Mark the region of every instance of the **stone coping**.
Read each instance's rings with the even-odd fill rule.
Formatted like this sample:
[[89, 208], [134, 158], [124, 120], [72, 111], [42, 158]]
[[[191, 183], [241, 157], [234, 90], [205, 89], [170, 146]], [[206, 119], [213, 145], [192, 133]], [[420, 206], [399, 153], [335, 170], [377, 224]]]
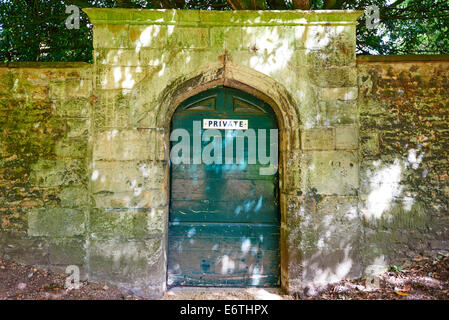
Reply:
[[247, 10], [225, 11], [201, 10], [151, 9], [96, 8], [87, 8], [83, 10], [88, 16], [93, 25], [104, 24], [151, 24], [174, 25], [197, 26], [273, 26], [278, 25], [282, 26], [310, 24], [327, 24], [331, 25], [336, 24], [356, 24], [358, 19], [363, 13], [363, 11], [349, 10], [312, 10], [308, 11], [298, 10], [286, 10], [282, 11], [278, 10]]
[[357, 63], [362, 63], [391, 62], [426, 62], [445, 61], [449, 61], [449, 54], [444, 54], [440, 55], [357, 55]]
[[[440, 55], [357, 55], [357, 63], [365, 63], [388, 62], [424, 62], [445, 61], [449, 61], [449, 54], [444, 54]], [[0, 63], [0, 68], [89, 68], [93, 66], [93, 64], [84, 62], [7, 62], [5, 63]]]
[[6, 63], [0, 63], [0, 68], [89, 68], [93, 66], [92, 64], [84, 62], [8, 62]]

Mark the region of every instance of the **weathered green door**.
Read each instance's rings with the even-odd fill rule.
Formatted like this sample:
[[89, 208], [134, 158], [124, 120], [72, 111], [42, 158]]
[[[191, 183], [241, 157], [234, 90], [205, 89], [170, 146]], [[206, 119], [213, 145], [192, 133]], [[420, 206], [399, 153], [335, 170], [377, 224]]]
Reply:
[[[279, 224], [277, 162], [274, 172], [261, 174], [261, 168], [267, 168], [269, 164], [261, 164], [264, 155], [269, 155], [274, 150], [277, 161], [277, 124], [275, 115], [270, 106], [253, 96], [231, 88], [217, 87], [201, 93], [184, 101], [175, 112], [172, 122], [171, 163], [171, 198], [170, 203], [168, 247], [168, 285], [211, 286], [280, 286]], [[217, 124], [227, 127], [227, 120], [235, 120], [231, 127], [238, 129], [245, 127], [240, 120], [247, 120], [247, 130], [222, 129], [206, 132], [207, 121], [223, 120]], [[181, 136], [172, 138], [176, 129], [180, 129], [181, 134], [189, 134], [188, 147], [179, 152]], [[184, 161], [173, 161], [174, 147], [180, 157], [183, 152]], [[207, 155], [213, 156], [214, 163], [207, 163]]]

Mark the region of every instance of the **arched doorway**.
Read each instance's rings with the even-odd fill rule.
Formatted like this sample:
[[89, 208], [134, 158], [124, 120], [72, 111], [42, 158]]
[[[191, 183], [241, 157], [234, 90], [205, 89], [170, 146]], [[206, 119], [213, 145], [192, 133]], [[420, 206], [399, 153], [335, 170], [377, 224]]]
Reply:
[[245, 92], [235, 89], [219, 86], [202, 92], [183, 101], [173, 115], [171, 133], [171, 184], [168, 247], [168, 260], [167, 285], [172, 286], [181, 285], [200, 286], [280, 286], [280, 225], [278, 171], [278, 127], [275, 114], [267, 103]]

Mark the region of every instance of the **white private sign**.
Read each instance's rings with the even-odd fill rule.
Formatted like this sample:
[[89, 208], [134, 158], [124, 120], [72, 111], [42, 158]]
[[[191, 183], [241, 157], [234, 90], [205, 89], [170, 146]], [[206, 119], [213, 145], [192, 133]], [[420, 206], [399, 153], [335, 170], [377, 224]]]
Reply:
[[203, 119], [203, 129], [214, 129], [235, 130], [247, 130], [248, 128], [248, 120], [226, 119]]

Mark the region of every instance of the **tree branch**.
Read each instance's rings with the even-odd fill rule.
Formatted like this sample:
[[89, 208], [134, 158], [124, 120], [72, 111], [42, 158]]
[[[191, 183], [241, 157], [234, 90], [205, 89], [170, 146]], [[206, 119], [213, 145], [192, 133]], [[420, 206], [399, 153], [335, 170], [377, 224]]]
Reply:
[[390, 16], [379, 19], [384, 22], [391, 19], [392, 20], [419, 20], [435, 18], [444, 18], [449, 17], [449, 13], [447, 14], [445, 14], [433, 16], [422, 16], [418, 17], [404, 16]]
[[175, 4], [176, 4], [176, 8], [182, 9], [185, 8], [186, 4], [185, 0], [174, 0]]
[[228, 3], [230, 7], [234, 10], [263, 10], [267, 9], [267, 5], [265, 0], [227, 0]]
[[309, 10], [311, 7], [310, 1], [308, 0], [293, 0], [293, 8], [296, 9], [305, 10]]
[[245, 0], [227, 0], [228, 3], [230, 7], [234, 10], [248, 10], [249, 8]]
[[154, 7], [162, 9], [174, 9], [174, 7], [171, 2], [172, 1], [166, 0], [153, 0], [151, 1]]

